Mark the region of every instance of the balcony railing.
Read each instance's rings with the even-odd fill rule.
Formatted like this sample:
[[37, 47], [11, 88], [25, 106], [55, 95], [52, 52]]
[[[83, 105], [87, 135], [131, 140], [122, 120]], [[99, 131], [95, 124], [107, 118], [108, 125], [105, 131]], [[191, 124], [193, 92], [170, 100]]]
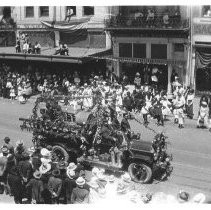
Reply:
[[109, 28], [128, 28], [147, 29], [168, 29], [172, 30], [177, 29], [182, 29], [189, 28], [189, 19], [181, 19], [181, 17], [179, 16], [169, 16], [169, 19], [166, 21], [163, 20], [163, 17], [157, 16], [156, 18], [156, 16], [152, 19], [147, 20], [147, 18], [141, 17], [134, 17], [118, 16], [114, 16], [110, 18], [105, 20], [106, 27]]

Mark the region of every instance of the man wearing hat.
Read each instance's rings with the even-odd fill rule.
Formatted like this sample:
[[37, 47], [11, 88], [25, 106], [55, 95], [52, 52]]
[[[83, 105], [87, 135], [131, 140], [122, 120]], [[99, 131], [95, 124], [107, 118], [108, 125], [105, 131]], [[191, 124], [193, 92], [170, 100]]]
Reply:
[[84, 178], [80, 177], [76, 180], [77, 187], [73, 189], [71, 199], [71, 203], [76, 204], [84, 204], [89, 203], [89, 192], [88, 190], [84, 188], [84, 186], [86, 182]]
[[141, 83], [141, 79], [140, 74], [141, 73], [137, 72], [134, 79], [134, 84], [136, 87], [140, 87]]
[[14, 148], [10, 143], [10, 138], [9, 137], [5, 137], [4, 139], [4, 143], [3, 146], [8, 148], [8, 149], [10, 153], [14, 153]]
[[67, 204], [71, 204], [71, 198], [73, 189], [77, 187], [76, 182], [74, 178], [75, 178], [75, 171], [70, 169], [67, 169], [66, 175], [67, 173], [67, 175], [65, 179], [65, 190], [66, 202]]
[[52, 177], [49, 178], [48, 184], [48, 188], [52, 196], [52, 201], [53, 203], [57, 203], [58, 205], [59, 201], [59, 197], [61, 193], [62, 185], [62, 179], [60, 177], [60, 170], [58, 169], [56, 169], [52, 171]]
[[43, 203], [43, 199], [41, 195], [42, 192], [44, 188], [43, 185], [43, 181], [42, 183], [41, 177], [42, 175], [40, 171], [35, 171], [33, 174], [33, 178], [30, 180], [26, 186], [27, 189], [29, 189], [30, 187], [31, 191], [32, 203], [35, 204], [39, 204]]

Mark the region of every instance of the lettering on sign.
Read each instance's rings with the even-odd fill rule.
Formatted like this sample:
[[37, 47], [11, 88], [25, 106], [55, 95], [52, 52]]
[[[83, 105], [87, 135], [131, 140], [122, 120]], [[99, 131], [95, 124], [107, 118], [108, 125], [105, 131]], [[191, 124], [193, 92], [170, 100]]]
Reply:
[[209, 35], [211, 34], [211, 24], [195, 24], [193, 28], [193, 30], [194, 34]]
[[42, 28], [46, 28], [46, 27], [40, 24], [33, 24], [27, 25], [29, 24], [25, 25], [17, 25], [17, 28], [20, 29], [35, 29]]

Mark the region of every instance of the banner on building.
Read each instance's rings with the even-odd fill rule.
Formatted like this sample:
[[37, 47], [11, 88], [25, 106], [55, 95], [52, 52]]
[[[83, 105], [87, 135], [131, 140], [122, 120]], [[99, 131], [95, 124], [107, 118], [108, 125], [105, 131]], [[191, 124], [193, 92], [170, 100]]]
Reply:
[[67, 33], [71, 33], [76, 31], [78, 30], [82, 30], [87, 29], [87, 26], [90, 19], [81, 19], [83, 20], [79, 20], [72, 22], [68, 23], [63, 21], [61, 22], [57, 22], [41, 21], [41, 23], [45, 26], [56, 30]]
[[211, 53], [207, 53], [199, 51], [196, 51], [196, 55], [195, 53], [196, 59], [196, 67], [199, 68], [204, 68], [208, 66], [211, 62]]

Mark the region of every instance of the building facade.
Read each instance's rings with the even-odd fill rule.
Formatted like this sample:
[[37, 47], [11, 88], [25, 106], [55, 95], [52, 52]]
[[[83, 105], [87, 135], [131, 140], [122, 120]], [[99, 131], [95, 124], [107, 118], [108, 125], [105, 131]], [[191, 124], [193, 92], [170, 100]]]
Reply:
[[[70, 46], [80, 47], [101, 48], [107, 48], [111, 47], [111, 42], [109, 36], [104, 33], [104, 20], [108, 14], [108, 7], [102, 6], [103, 7], [93, 6], [20, 6], [18, 7], [10, 7], [10, 15], [13, 19], [16, 24], [15, 30], [16, 34], [27, 33], [30, 38], [32, 43], [39, 41], [42, 46], [47, 46], [51, 47], [58, 46], [60, 41]], [[80, 23], [84, 23], [85, 27], [79, 31], [75, 26], [74, 30], [65, 31], [61, 28], [70, 25], [76, 25]], [[69, 8], [73, 12], [69, 21], [66, 16]], [[47, 27], [41, 22], [46, 22], [53, 27]], [[60, 25], [61, 29], [57, 28], [53, 28], [54, 24]], [[4, 10], [5, 6], [1, 8]]]
[[[162, 84], [171, 94], [171, 78], [172, 70], [176, 71], [184, 85], [188, 85], [189, 81], [188, 77], [189, 65], [188, 59], [189, 55], [189, 35], [190, 25], [189, 21], [190, 14], [190, 10], [188, 6], [126, 6], [128, 7], [121, 6], [117, 7], [112, 7], [112, 13], [113, 15], [107, 23], [107, 30], [111, 33], [113, 48], [113, 60], [112, 64], [115, 72], [119, 75], [124, 72], [133, 80], [135, 73], [138, 72], [144, 77], [143, 69], [147, 66], [152, 69], [155, 65], [161, 72]], [[150, 18], [150, 13], [155, 13], [151, 16], [154, 18]]]
[[192, 6], [192, 47], [193, 45], [192, 54], [192, 62], [191, 75], [190, 75], [192, 83], [193, 83], [197, 91], [210, 91], [211, 89], [211, 6], [209, 5], [201, 5], [199, 6]]

